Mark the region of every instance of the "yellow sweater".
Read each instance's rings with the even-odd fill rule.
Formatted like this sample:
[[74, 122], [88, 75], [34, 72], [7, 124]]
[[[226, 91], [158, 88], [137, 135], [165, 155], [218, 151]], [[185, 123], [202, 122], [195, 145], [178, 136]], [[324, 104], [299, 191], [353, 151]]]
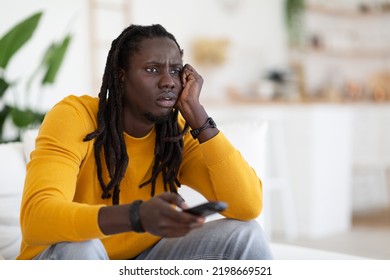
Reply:
[[[47, 115], [41, 127], [36, 142], [36, 148], [31, 155], [31, 160], [28, 164], [21, 211], [22, 244], [19, 259], [30, 259], [52, 244], [64, 241], [83, 241], [97, 238], [101, 239], [111, 259], [126, 259], [134, 257], [158, 241], [160, 237], [145, 233], [128, 232], [109, 236], [102, 234], [97, 221], [99, 208], [113, 204], [111, 199], [101, 199], [102, 191], [98, 181], [93, 146], [93, 141], [83, 142], [83, 138], [97, 128], [98, 99], [88, 96], [69, 96], [55, 106]], [[227, 217], [244, 220], [252, 219], [258, 216], [262, 208], [262, 184], [254, 171], [245, 161], [239, 153], [220, 132], [217, 136], [201, 144], [188, 133], [184, 138], [183, 160], [179, 173], [180, 182], [197, 190], [210, 200], [226, 201], [230, 207], [222, 214]], [[136, 138], [124, 134], [129, 160], [127, 171], [120, 185], [120, 204], [130, 203], [137, 199], [150, 200], [150, 184], [140, 189], [139, 185], [151, 177], [155, 139], [155, 131], [153, 130], [143, 138]], [[163, 192], [163, 183], [159, 179], [156, 185], [156, 194]], [[108, 181], [107, 171], [103, 162], [105, 183]], [[180, 124], [184, 125], [184, 120], [180, 117]]]

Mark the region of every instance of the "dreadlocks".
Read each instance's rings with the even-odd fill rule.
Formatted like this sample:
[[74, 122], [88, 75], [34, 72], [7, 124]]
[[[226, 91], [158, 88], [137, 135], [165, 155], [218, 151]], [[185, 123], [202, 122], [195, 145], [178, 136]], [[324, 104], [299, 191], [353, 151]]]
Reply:
[[[97, 118], [97, 129], [86, 136], [83, 141], [89, 141], [95, 138], [94, 147], [94, 154], [97, 165], [97, 173], [99, 182], [103, 192], [101, 197], [106, 200], [112, 196], [112, 204], [119, 204], [120, 183], [125, 174], [129, 159], [127, 153], [123, 134], [122, 119], [122, 99], [124, 91], [119, 78], [120, 69], [127, 69], [129, 58], [135, 53], [139, 51], [141, 42], [145, 39], [159, 37], [166, 37], [174, 41], [178, 47], [182, 56], [183, 52], [173, 35], [165, 30], [161, 25], [142, 26], [134, 25], [129, 25], [112, 43], [107, 59], [105, 69], [99, 94], [99, 104]], [[178, 124], [178, 110], [174, 109], [166, 121], [155, 125], [156, 133], [156, 141], [154, 153], [154, 161], [151, 178], [139, 186], [143, 187], [151, 183], [151, 196], [154, 196], [157, 177], [161, 173], [163, 178], [164, 190], [177, 193], [176, 187], [181, 187], [177, 177], [182, 158], [183, 141], [182, 136], [188, 131], [188, 125], [186, 124], [182, 132]], [[104, 154], [106, 165], [110, 179], [107, 184], [103, 181], [101, 154]]]

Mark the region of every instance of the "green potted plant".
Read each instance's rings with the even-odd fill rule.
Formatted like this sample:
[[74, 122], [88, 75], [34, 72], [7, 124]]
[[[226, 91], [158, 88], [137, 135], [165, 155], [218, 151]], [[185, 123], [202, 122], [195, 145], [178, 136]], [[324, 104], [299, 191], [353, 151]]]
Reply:
[[303, 19], [305, 8], [305, 0], [285, 0], [285, 23], [287, 28], [288, 36], [289, 43], [291, 48], [297, 48], [302, 47], [304, 37], [303, 39], [304, 26]]
[[[20, 49], [25, 46], [32, 37], [36, 29], [43, 14], [42, 12], [38, 12], [19, 22], [14, 26], [0, 38], [0, 142], [16, 141], [19, 140], [22, 133], [26, 128], [39, 125], [43, 120], [45, 113], [37, 111], [29, 104], [27, 96], [31, 91], [32, 84], [40, 86], [40, 91], [45, 87], [54, 83], [61, 65], [63, 61], [72, 37], [68, 33], [61, 41], [52, 43], [45, 51], [41, 62], [32, 73], [29, 78], [23, 77], [10, 81], [7, 75], [7, 70], [10, 63], [17, 54]], [[19, 133], [17, 139], [4, 139], [4, 124], [9, 119]], [[21, 89], [22, 87], [27, 100], [23, 106], [18, 105], [17, 97], [15, 94], [12, 102], [6, 102], [5, 97], [8, 93], [13, 94], [13, 92]]]

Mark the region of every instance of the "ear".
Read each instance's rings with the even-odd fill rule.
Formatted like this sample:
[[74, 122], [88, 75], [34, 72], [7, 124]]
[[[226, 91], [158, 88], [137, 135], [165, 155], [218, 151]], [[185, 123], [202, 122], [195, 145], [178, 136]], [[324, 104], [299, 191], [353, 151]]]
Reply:
[[119, 78], [121, 83], [124, 83], [125, 77], [126, 72], [125, 71], [124, 69], [120, 69], [119, 72]]

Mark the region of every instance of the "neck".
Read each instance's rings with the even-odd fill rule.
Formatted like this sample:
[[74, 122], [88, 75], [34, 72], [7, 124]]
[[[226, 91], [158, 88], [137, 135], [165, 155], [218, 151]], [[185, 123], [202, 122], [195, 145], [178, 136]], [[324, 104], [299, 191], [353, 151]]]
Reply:
[[133, 137], [140, 138], [144, 137], [145, 136], [153, 129], [155, 124], [152, 122], [146, 120], [142, 121], [128, 118], [123, 118], [123, 128], [124, 132]]

